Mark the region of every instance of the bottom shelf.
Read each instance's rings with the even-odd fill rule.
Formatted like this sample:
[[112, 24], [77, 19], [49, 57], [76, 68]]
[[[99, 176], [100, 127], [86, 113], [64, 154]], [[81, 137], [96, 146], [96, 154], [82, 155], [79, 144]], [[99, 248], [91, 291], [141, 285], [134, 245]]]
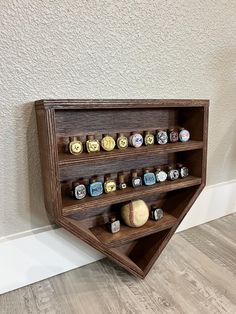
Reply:
[[118, 242], [116, 247], [109, 247], [105, 244], [98, 240], [98, 238], [93, 234], [85, 221], [81, 221], [67, 217], [61, 217], [57, 220], [57, 224], [64, 228], [87, 243], [91, 245], [103, 253], [108, 257], [125, 268], [131, 273], [141, 278], [145, 277], [147, 272], [146, 271], [156, 258], [161, 252], [165, 245], [166, 240], [169, 234], [170, 234], [171, 228], [163, 230], [159, 232], [152, 228], [148, 228], [150, 234], [143, 236], [139, 235], [139, 236], [127, 243], [118, 245]]
[[107, 229], [106, 224], [99, 225], [94, 227], [90, 228], [90, 230], [98, 239], [101, 242], [108, 247], [114, 247], [122, 245], [127, 243], [133, 240], [167, 229], [171, 228], [175, 224], [177, 220], [176, 218], [164, 211], [164, 215], [162, 219], [158, 221], [154, 221], [149, 219], [146, 224], [138, 228], [134, 228], [121, 224], [120, 231], [114, 234], [110, 233]]
[[[184, 188], [177, 191], [173, 191], [169, 193], [167, 198], [161, 199], [160, 193], [156, 196], [159, 200], [164, 210], [164, 217], [158, 221], [149, 220], [145, 225], [139, 228], [132, 228], [122, 224], [119, 232], [115, 234], [111, 234], [106, 228], [106, 223], [111, 213], [110, 211], [99, 215], [86, 217], [82, 215], [76, 218], [62, 216], [57, 219], [57, 224], [61, 226], [104, 254], [111, 259], [126, 269], [131, 273], [143, 278], [145, 277], [156, 260], [159, 256], [180, 223], [204, 187], [201, 185]], [[147, 197], [152, 202], [151, 195]]]

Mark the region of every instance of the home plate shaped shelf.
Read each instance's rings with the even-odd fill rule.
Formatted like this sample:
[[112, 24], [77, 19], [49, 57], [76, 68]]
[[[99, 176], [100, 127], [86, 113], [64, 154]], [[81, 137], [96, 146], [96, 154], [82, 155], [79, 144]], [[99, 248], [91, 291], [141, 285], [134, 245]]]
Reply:
[[[209, 100], [40, 100], [35, 102], [38, 130], [40, 154], [44, 187], [45, 203], [48, 215], [52, 223], [56, 223], [104, 254], [133, 274], [144, 278], [203, 189], [206, 181], [206, 167], [208, 115]], [[179, 129], [181, 126], [190, 131], [190, 140], [186, 142], [176, 142], [163, 145], [156, 144], [135, 148], [130, 146], [125, 149], [120, 149], [116, 146], [111, 152], [102, 150], [88, 154], [85, 144], [91, 134], [99, 143], [106, 133], [117, 140], [118, 134], [122, 134], [127, 138], [134, 132], [139, 133], [144, 136], [146, 130], [155, 135], [157, 130]], [[142, 227], [134, 228], [125, 225], [120, 216], [120, 208], [124, 203], [139, 199], [144, 200], [150, 209], [152, 205], [162, 208], [164, 213], [163, 218], [157, 221], [149, 219]], [[104, 182], [104, 177], [109, 174], [110, 178], [116, 181], [118, 175], [122, 172], [128, 188], [115, 191], [95, 197], [87, 195], [82, 199], [78, 200], [71, 196], [72, 184], [79, 181], [88, 187], [92, 178], [96, 177], [97, 181]], [[176, 164], [182, 164], [189, 169], [189, 175], [185, 177], [167, 181], [149, 186], [132, 187], [132, 171], [136, 170], [139, 176], [143, 176], [143, 169], [148, 168], [152, 173], [158, 168], [166, 170], [168, 165], [174, 168]], [[113, 234], [106, 228], [110, 217], [115, 215], [120, 221], [120, 231]], [[73, 139], [82, 142], [83, 151], [76, 155], [70, 153], [69, 148], [70, 143]]]

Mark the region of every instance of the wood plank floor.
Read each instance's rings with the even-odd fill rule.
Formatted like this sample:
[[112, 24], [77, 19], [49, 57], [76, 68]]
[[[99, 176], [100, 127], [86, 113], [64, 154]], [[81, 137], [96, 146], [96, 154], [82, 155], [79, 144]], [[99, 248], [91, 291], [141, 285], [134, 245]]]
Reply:
[[28, 313], [95, 314], [123, 314], [182, 313], [192, 314], [197, 313], [204, 314], [225, 313], [236, 314], [236, 213], [200, 226], [179, 233], [174, 236], [145, 280], [138, 279], [129, 274], [118, 266], [106, 259], [58, 276], [0, 296], [0, 314]]

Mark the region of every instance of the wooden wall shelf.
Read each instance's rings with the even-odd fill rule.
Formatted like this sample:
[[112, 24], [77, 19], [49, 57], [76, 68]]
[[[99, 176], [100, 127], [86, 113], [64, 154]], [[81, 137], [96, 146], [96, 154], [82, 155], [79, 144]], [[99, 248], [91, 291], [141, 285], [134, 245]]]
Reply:
[[[205, 100], [40, 100], [35, 103], [39, 137], [39, 143], [44, 186], [45, 204], [50, 220], [63, 227], [119, 264], [133, 274], [144, 278], [201, 192], [205, 185], [206, 179], [207, 133], [208, 121], [208, 110], [209, 102]], [[96, 175], [101, 181], [108, 172], [113, 179], [117, 179], [117, 172], [124, 171], [126, 181], [130, 182], [130, 174], [133, 169], [139, 169], [140, 175], [145, 167], [155, 168], [157, 166], [164, 167], [181, 163], [189, 168], [190, 174], [187, 178], [172, 181], [168, 181], [151, 186], [143, 186], [135, 189], [129, 186], [124, 190], [118, 190], [109, 194], [103, 194], [98, 197], [87, 196], [81, 200], [71, 199], [70, 192], [72, 182], [81, 178], [88, 182], [89, 178]], [[153, 131], [160, 128], [167, 128], [184, 126], [191, 134], [191, 140], [185, 143], [178, 142], [161, 145], [143, 146], [137, 149], [129, 147], [125, 150], [115, 149], [111, 152], [102, 151], [92, 154], [85, 152], [77, 156], [71, 155], [68, 151], [69, 137], [79, 136], [81, 141], [85, 142], [87, 135], [94, 134], [99, 141], [104, 134], [109, 134], [115, 138], [121, 132], [127, 136], [133, 132]], [[145, 225], [139, 228], [132, 228], [125, 225], [121, 222], [121, 230], [114, 235], [106, 230], [106, 223], [111, 215], [116, 214], [120, 219], [119, 210], [124, 201], [143, 199], [148, 205], [155, 204], [163, 208], [165, 216], [159, 221], [148, 220]]]

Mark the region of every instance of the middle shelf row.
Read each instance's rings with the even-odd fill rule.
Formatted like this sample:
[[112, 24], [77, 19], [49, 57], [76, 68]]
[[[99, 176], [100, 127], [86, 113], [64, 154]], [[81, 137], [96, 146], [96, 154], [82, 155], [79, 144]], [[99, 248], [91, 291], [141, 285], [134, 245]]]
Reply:
[[127, 187], [125, 192], [122, 190], [117, 190], [111, 193], [101, 195], [97, 197], [88, 197], [83, 199], [79, 201], [73, 198], [67, 193], [62, 196], [62, 205], [63, 215], [65, 216], [73, 214], [80, 212], [80, 213], [95, 209], [100, 208], [119, 203], [127, 201], [132, 200], [157, 193], [163, 193], [176, 190], [194, 186], [202, 184], [201, 178], [189, 175], [188, 177], [175, 180], [176, 181], [166, 181], [162, 183], [149, 186], [140, 186], [136, 188], [131, 187]]

